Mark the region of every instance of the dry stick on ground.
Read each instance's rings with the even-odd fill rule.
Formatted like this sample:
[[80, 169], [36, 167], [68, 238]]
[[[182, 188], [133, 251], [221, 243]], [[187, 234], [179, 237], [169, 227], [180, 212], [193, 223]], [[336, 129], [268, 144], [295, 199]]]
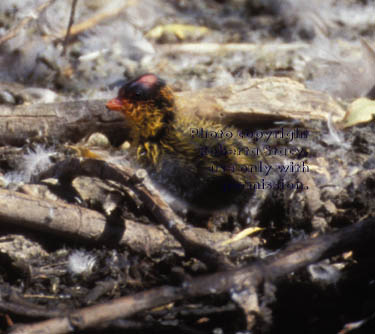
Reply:
[[79, 175], [94, 176], [106, 180], [111, 180], [126, 185], [131, 186], [150, 212], [154, 215], [158, 222], [164, 226], [182, 246], [187, 256], [193, 256], [199, 259], [212, 269], [232, 267], [231, 263], [225, 256], [214, 249], [213, 244], [209, 245], [205, 239], [208, 233], [198, 234], [192, 233], [159, 194], [152, 184], [147, 175], [143, 175], [144, 179], [141, 181], [131, 168], [110, 164], [100, 160], [87, 159], [81, 163], [76, 159], [71, 159], [62, 164], [58, 164], [43, 175], [44, 177], [55, 176], [59, 177], [72, 178]]
[[[163, 250], [181, 250], [180, 245], [164, 229], [149, 225], [140, 224], [130, 220], [124, 220], [125, 230], [119, 225], [108, 224], [107, 218], [101, 213], [78, 206], [59, 201], [45, 200], [9, 190], [0, 189], [0, 222], [22, 226], [26, 228], [56, 234], [68, 239], [74, 239], [82, 241], [95, 242], [115, 239], [118, 245], [126, 245], [135, 251], [150, 254], [159, 253]], [[104, 161], [90, 160], [82, 163], [77, 159], [72, 159], [59, 164], [50, 170], [44, 176], [65, 176], [70, 173], [72, 177], [80, 175], [88, 175], [101, 178], [103, 174], [117, 182], [128, 182], [122, 172], [107, 165]], [[231, 237], [231, 234], [226, 232], [212, 233], [202, 228], [190, 228], [185, 232], [189, 238], [210, 247], [214, 247]], [[248, 238], [227, 246], [229, 251], [253, 246]]]
[[4, 36], [0, 37], [0, 45], [13, 38], [17, 36], [17, 35], [21, 30], [23, 28], [32, 20], [37, 20], [40, 15], [45, 10], [57, 0], [49, 0], [44, 3], [37, 8], [36, 9], [34, 13], [31, 13], [22, 20], [13, 28], [4, 35]]
[[158, 50], [164, 53], [171, 54], [187, 53], [198, 54], [223, 53], [238, 52], [254, 52], [267, 54], [276, 52], [285, 51], [283, 52], [296, 51], [302, 49], [307, 49], [310, 45], [306, 43], [294, 43], [278, 44], [272, 43], [266, 44], [244, 43], [228, 43], [224, 44], [218, 43], [180, 43], [178, 44], [165, 44], [158, 46]]
[[[342, 120], [345, 115], [345, 109], [327, 94], [306, 89], [302, 84], [287, 78], [271, 78], [261, 79], [251, 79], [246, 84], [204, 89], [198, 92], [188, 92], [176, 93], [176, 104], [179, 112], [194, 114], [199, 117], [205, 118], [231, 125], [237, 125], [241, 127], [253, 126], [258, 122], [265, 122], [285, 120], [298, 120], [309, 123], [313, 120], [328, 120], [328, 115], [332, 115], [332, 120], [336, 122]], [[105, 106], [106, 100], [93, 100], [89, 101], [81, 101], [45, 104], [24, 105], [15, 107], [5, 106], [0, 106], [0, 144], [21, 145], [36, 136], [63, 142], [77, 141], [91, 132], [100, 131], [113, 135], [113, 131], [123, 132], [125, 121], [119, 113], [106, 111]]]
[[[117, 226], [108, 225], [106, 217], [98, 212], [60, 201], [44, 200], [13, 191], [0, 189], [0, 220], [1, 224], [11, 224], [22, 226], [27, 229], [37, 230], [58, 235], [69, 240], [78, 240], [82, 242], [91, 242], [107, 241], [103, 236], [105, 230], [107, 237], [116, 239], [118, 245], [125, 245], [137, 252], [144, 252], [150, 255], [155, 253], [159, 253], [163, 250], [176, 250], [180, 249], [179, 244], [169, 235], [161, 229], [154, 226], [140, 224], [129, 220], [124, 220], [125, 232], [121, 227]], [[230, 233], [211, 233], [201, 228], [193, 228], [188, 231], [190, 237], [199, 236], [209, 246], [220, 243], [230, 237]], [[234, 250], [238, 247], [246, 247], [246, 241], [241, 241], [240, 243], [232, 245], [227, 249]]]
[[0, 311], [4, 313], [8, 313], [20, 315], [28, 317], [40, 318], [44, 318], [48, 317], [49, 318], [61, 316], [64, 312], [60, 310], [51, 310], [50, 308], [27, 302], [22, 298], [18, 296], [17, 300], [8, 301], [0, 300]]
[[165, 286], [153, 289], [130, 296], [119, 298], [110, 302], [80, 309], [71, 313], [69, 316], [56, 318], [31, 325], [19, 326], [10, 331], [10, 334], [47, 334], [51, 333], [58, 334], [69, 333], [75, 330], [80, 330], [122, 317], [129, 317], [141, 311], [187, 298], [230, 292], [233, 298], [244, 291], [256, 289], [260, 284], [273, 281], [295, 271], [325, 258], [339, 254], [350, 249], [360, 248], [375, 242], [375, 220], [372, 218], [367, 220], [316, 238], [294, 243], [279, 253], [264, 260], [245, 267], [195, 278], [177, 287]]
[[8, 313], [37, 318], [55, 317], [59, 316], [63, 312], [56, 310], [51, 310], [46, 307], [41, 307], [35, 304], [32, 308], [30, 305], [25, 306], [19, 303], [0, 301], [0, 312], [4, 313]]
[[13, 107], [9, 106], [0, 106], [0, 145], [7, 144], [16, 146], [25, 144], [27, 140], [31, 140], [36, 137], [38, 138], [51, 139], [55, 141], [68, 142], [77, 141], [92, 132], [101, 131], [104, 133], [110, 133], [115, 127], [121, 131], [121, 127], [124, 123], [123, 117], [119, 113], [105, 111], [105, 100], [92, 100], [90, 101], [81, 101], [57, 103], [45, 104], [37, 104], [17, 106]]

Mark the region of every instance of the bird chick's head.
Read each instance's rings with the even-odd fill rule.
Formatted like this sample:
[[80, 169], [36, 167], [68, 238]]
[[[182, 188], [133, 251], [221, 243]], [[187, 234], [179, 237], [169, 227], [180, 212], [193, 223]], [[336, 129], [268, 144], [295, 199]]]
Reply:
[[131, 123], [133, 130], [133, 137], [137, 137], [140, 140], [149, 140], [156, 139], [167, 131], [170, 122], [174, 119], [175, 111], [174, 97], [171, 89], [166, 85], [165, 81], [152, 74], [144, 74], [128, 82], [120, 88], [117, 97], [107, 102], [106, 106], [108, 109], [122, 112], [126, 118]]

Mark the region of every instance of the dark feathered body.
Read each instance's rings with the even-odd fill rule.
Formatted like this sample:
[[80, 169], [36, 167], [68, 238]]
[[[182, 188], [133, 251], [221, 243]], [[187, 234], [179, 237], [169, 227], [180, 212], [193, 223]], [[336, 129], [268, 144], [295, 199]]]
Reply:
[[[184, 200], [196, 208], [203, 210], [215, 210], [230, 204], [234, 202], [236, 197], [244, 193], [245, 182], [255, 180], [255, 175], [240, 171], [240, 166], [254, 164], [254, 157], [243, 153], [249, 144], [244, 142], [236, 137], [236, 131], [232, 129], [225, 129], [222, 125], [177, 113], [172, 90], [160, 79], [152, 74], [146, 74], [125, 84], [119, 91], [118, 97], [106, 103], [109, 109], [121, 111], [131, 124], [131, 132], [132, 146], [139, 164], [148, 171], [152, 179], [173, 194]], [[197, 129], [219, 133], [233, 133], [232, 138], [220, 138], [209, 136], [198, 136]], [[244, 148], [241, 154], [224, 154], [225, 150], [236, 150]]]

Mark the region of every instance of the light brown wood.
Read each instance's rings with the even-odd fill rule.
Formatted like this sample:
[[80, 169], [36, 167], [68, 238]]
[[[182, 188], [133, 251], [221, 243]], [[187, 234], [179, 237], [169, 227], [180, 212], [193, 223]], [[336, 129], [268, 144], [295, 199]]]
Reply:
[[[326, 121], [331, 115], [333, 122], [339, 122], [344, 118], [346, 110], [330, 96], [324, 93], [306, 89], [302, 84], [287, 78], [280, 78], [272, 77], [263, 79], [251, 79], [246, 84], [204, 89], [198, 92], [186, 92], [176, 93], [176, 102], [179, 112], [190, 114], [228, 124], [244, 127], [272, 121], [291, 120], [297, 120], [307, 124], [311, 120]], [[50, 138], [62, 142], [75, 142], [93, 132], [102, 132], [111, 134], [115, 131], [123, 131], [125, 124], [123, 117], [116, 112], [107, 111], [105, 107], [106, 100], [91, 100], [42, 104], [36, 104], [16, 106], [0, 106], [0, 144], [21, 144], [34, 137]]]

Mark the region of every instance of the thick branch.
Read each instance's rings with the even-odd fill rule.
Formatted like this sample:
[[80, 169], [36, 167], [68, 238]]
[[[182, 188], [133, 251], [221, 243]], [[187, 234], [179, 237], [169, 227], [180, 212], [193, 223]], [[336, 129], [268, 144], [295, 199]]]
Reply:
[[41, 137], [66, 142], [74, 142], [91, 133], [97, 131], [101, 131], [105, 133], [110, 133], [117, 124], [117, 128], [125, 122], [119, 113], [106, 111], [105, 106], [105, 101], [99, 100], [93, 100], [91, 101], [81, 101], [57, 103], [24, 105], [12, 107], [10, 106], [0, 106], [0, 144], [21, 145], [34, 137]]
[[[176, 102], [179, 112], [194, 114], [201, 117], [240, 127], [254, 126], [258, 123], [285, 120], [298, 120], [302, 122], [313, 120], [326, 120], [330, 114], [334, 122], [342, 120], [345, 114], [345, 110], [327, 94], [306, 89], [301, 83], [285, 78], [272, 78], [252, 79], [245, 84], [204, 89], [199, 92], [185, 92], [176, 94]], [[59, 141], [77, 141], [89, 133], [97, 131], [106, 133], [112, 138], [116, 131], [121, 132], [125, 123], [122, 116], [115, 112], [108, 112], [105, 108], [105, 100], [93, 100], [91, 101], [81, 101], [11, 107], [7, 106], [0, 106], [0, 143], [17, 144], [24, 144], [26, 140], [36, 136], [41, 136]]]
[[[16, 192], [0, 189], [0, 223], [14, 224], [28, 228], [58, 235], [68, 239], [77, 239], [82, 241], [91, 242], [105, 241], [110, 238], [116, 239], [119, 245], [126, 245], [135, 251], [140, 252], [145, 252], [149, 254], [158, 253], [167, 249], [178, 249], [180, 247], [176, 240], [160, 228], [154, 226], [141, 224], [128, 220], [124, 220], [124, 229], [117, 225], [108, 224], [106, 217], [95, 211], [58, 201], [43, 200]], [[211, 233], [204, 229], [200, 228], [193, 228], [187, 232], [190, 238], [197, 238], [205, 244], [211, 246], [215, 244], [219, 244], [231, 236], [229, 233]], [[236, 245], [231, 245], [234, 250]], [[244, 246], [243, 243], [236, 246]]]
[[231, 266], [230, 262], [221, 254], [215, 250], [216, 240], [214, 243], [212, 238], [207, 238], [207, 231], [201, 228], [201, 233], [193, 233], [188, 229], [179, 216], [178, 217], [156, 190], [147, 176], [141, 182], [137, 177], [132, 169], [124, 166], [118, 166], [99, 160], [88, 159], [82, 162], [82, 163], [76, 159], [71, 159], [55, 166], [43, 175], [43, 177], [59, 177], [63, 176], [71, 179], [79, 175], [92, 176], [107, 180], [111, 180], [126, 185], [131, 186], [137, 193], [139, 197], [152, 214], [154, 215], [158, 222], [164, 226], [184, 248], [186, 255], [193, 256], [201, 260], [213, 269], [221, 267]]
[[97, 325], [101, 323], [123, 317], [129, 317], [141, 311], [186, 298], [228, 292], [235, 293], [255, 287], [265, 280], [275, 280], [287, 274], [295, 271], [326, 257], [338, 254], [347, 250], [359, 247], [375, 241], [375, 223], [373, 218], [368, 220], [317, 238], [294, 243], [276, 255], [267, 259], [239, 269], [222, 272], [193, 279], [179, 287], [166, 286], [139, 293], [132, 296], [119, 298], [111, 302], [84, 308], [74, 312], [70, 316], [57, 318], [30, 325], [20, 326], [11, 331], [10, 334], [44, 334], [51, 333], [60, 334], [72, 332], [76, 329], [83, 329]]

